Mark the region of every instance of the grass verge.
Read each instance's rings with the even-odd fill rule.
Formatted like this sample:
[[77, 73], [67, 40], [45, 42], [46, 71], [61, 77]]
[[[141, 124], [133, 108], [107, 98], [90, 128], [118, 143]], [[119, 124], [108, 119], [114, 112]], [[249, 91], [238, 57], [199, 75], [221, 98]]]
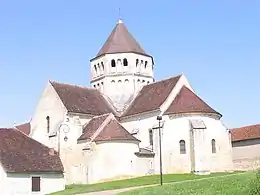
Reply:
[[[131, 187], [140, 186], [150, 185], [155, 184], [159, 184], [159, 175], [153, 175], [149, 176], [145, 176], [136, 178], [122, 180], [106, 182], [103, 183], [79, 185], [68, 185], [64, 191], [53, 193], [50, 195], [70, 195], [83, 193], [99, 191], [108, 190], [118, 189]], [[163, 176], [163, 182], [166, 183], [188, 180], [193, 180], [202, 178], [213, 177], [237, 173], [239, 172], [235, 172], [231, 173], [213, 173], [209, 175], [199, 176], [200, 175], [188, 174], [167, 174]]]
[[251, 181], [256, 177], [254, 172], [249, 172], [247, 173], [239, 174], [226, 177], [222, 177], [203, 180], [194, 181], [190, 181], [183, 183], [170, 184], [166, 184], [162, 186], [148, 187], [130, 191], [124, 192], [119, 195], [159, 195], [157, 194], [164, 195], [248, 195], [250, 188], [249, 188]]

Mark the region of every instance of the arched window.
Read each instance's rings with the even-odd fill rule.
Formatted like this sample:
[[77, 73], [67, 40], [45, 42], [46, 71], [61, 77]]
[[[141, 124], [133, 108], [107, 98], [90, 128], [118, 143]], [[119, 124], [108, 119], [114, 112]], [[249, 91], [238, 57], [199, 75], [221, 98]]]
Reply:
[[111, 67], [116, 67], [116, 63], [114, 59], [112, 59], [111, 62]]
[[145, 83], [145, 80], [143, 80], [142, 83]]
[[143, 60], [141, 60], [141, 65], [143, 65]]
[[95, 64], [94, 67], [95, 73], [97, 73], [97, 68]]
[[151, 82], [147, 81], [147, 85], [148, 84]]
[[145, 68], [147, 68], [147, 63], [149, 62], [145, 61]]
[[94, 88], [96, 88], [96, 85], [94, 85]]
[[124, 66], [128, 66], [128, 62], [126, 58], [123, 59], [123, 64]]
[[115, 84], [115, 81], [113, 80], [110, 82], [113, 84]]
[[118, 80], [118, 83], [121, 84], [123, 82], [120, 80]]
[[100, 85], [98, 82], [97, 86], [99, 87]]
[[104, 65], [102, 61], [101, 64], [102, 70], [104, 73]]
[[152, 147], [153, 145], [153, 133], [152, 129], [149, 129], [149, 142]]
[[139, 63], [139, 59], [136, 59], [136, 67], [137, 67]]
[[211, 142], [212, 149], [212, 153], [216, 153], [216, 143], [215, 139], [212, 139]]
[[48, 115], [46, 118], [47, 132], [48, 134], [50, 131], [50, 117]]
[[180, 140], [179, 142], [180, 148], [180, 154], [186, 154], [186, 148], [185, 141], [184, 140]]
[[129, 80], [127, 79], [125, 79], [125, 83], [129, 83]]

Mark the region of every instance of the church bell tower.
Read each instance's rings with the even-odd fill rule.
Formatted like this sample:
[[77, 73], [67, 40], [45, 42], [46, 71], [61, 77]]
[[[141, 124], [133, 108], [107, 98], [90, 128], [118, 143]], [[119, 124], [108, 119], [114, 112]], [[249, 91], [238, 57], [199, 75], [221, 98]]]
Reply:
[[109, 98], [117, 109], [119, 111], [123, 110], [131, 101], [135, 96], [142, 86], [146, 85], [154, 81], [153, 65], [154, 65], [152, 56], [148, 55], [142, 48], [132, 35], [128, 31], [122, 20], [119, 20], [115, 27], [98, 53], [94, 58], [90, 60], [91, 70], [91, 86], [101, 91], [105, 96]]

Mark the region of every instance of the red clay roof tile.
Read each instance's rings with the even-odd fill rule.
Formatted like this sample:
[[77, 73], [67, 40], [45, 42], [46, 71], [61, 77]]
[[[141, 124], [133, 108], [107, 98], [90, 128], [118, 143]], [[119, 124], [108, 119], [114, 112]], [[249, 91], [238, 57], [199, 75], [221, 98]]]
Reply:
[[94, 141], [106, 141], [119, 140], [123, 140], [136, 141], [140, 142], [140, 141], [128, 132], [117, 120], [113, 119], [100, 131], [100, 132], [94, 139]]
[[16, 126], [17, 129], [27, 135], [29, 135], [31, 130], [31, 126], [29, 121], [28, 123], [21, 124]]
[[129, 116], [141, 113], [152, 111], [159, 109], [161, 105], [162, 105], [169, 95], [177, 83], [181, 75], [178, 75], [178, 76], [163, 80], [144, 86], [140, 91], [137, 96], [122, 116]]
[[113, 109], [102, 95], [98, 90], [89, 88], [72, 85], [60, 83], [52, 81], [51, 83], [54, 88], [59, 96], [64, 105], [70, 113], [71, 112], [80, 113], [94, 115], [99, 115], [107, 113], [114, 113]]
[[172, 114], [191, 113], [213, 113], [217, 114], [221, 116], [221, 114], [216, 111], [212, 108], [199, 97], [195, 94], [189, 89], [185, 86], [182, 87], [182, 88], [164, 114]]
[[21, 132], [15, 129], [11, 129], [4, 128], [6, 129], [0, 129], [0, 161], [3, 167], [6, 172], [19, 172], [17, 173], [26, 172], [63, 172], [63, 166], [59, 156], [55, 152], [52, 156], [50, 153], [51, 149], [36, 141], [27, 136]]
[[107, 114], [103, 115], [94, 117], [83, 127], [83, 131], [82, 135], [77, 139], [79, 140], [85, 140], [91, 138], [91, 137], [97, 130], [100, 126], [105, 120], [108, 116], [110, 114]]
[[98, 53], [96, 57], [100, 56], [104, 54], [113, 53], [132, 52], [140, 54], [147, 55], [146, 53], [135, 39], [129, 32], [124, 24], [125, 23], [118, 23], [113, 30], [102, 47]]
[[243, 126], [245, 127], [235, 128], [231, 129], [231, 137], [232, 141], [240, 141], [245, 140], [256, 139], [260, 138], [260, 124], [256, 124], [258, 125]]

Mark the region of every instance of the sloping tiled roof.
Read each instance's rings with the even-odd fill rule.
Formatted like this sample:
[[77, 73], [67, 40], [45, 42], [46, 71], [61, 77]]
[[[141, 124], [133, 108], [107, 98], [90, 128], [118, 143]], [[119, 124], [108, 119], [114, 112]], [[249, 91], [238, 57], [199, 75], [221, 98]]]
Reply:
[[254, 139], [259, 139], [260, 137], [260, 124], [256, 124], [258, 125], [243, 126], [245, 127], [235, 128], [231, 129], [231, 137], [232, 141], [238, 141]]
[[29, 135], [31, 130], [31, 126], [29, 121], [28, 123], [21, 124], [16, 126], [17, 129], [27, 135]]
[[83, 129], [83, 133], [82, 134], [78, 139], [79, 140], [83, 140], [91, 138], [91, 137], [97, 130], [100, 126], [105, 120], [108, 116], [108, 114], [103, 115], [94, 117], [87, 123]]
[[63, 166], [61, 161], [57, 153], [51, 154], [49, 148], [34, 140], [30, 138], [21, 132], [15, 129], [0, 129], [0, 161], [3, 167], [6, 172], [15, 172], [19, 173], [24, 172], [63, 172]]
[[217, 114], [221, 116], [221, 114], [216, 111], [212, 108], [199, 97], [195, 94], [189, 89], [185, 86], [182, 87], [182, 88], [164, 114], [172, 114], [191, 113], [213, 113]]
[[97, 55], [96, 57], [100, 56], [104, 54], [113, 53], [132, 52], [140, 54], [147, 55], [146, 53], [135, 39], [129, 32], [123, 22], [119, 22], [115, 27], [100, 50]]
[[98, 90], [89, 88], [72, 85], [60, 83], [52, 81], [51, 82], [52, 86], [53, 86], [67, 110], [70, 112], [80, 113], [87, 114], [95, 115], [99, 115], [107, 113], [114, 112], [112, 108], [106, 100]]
[[178, 76], [163, 80], [144, 86], [140, 91], [137, 96], [122, 116], [129, 116], [145, 112], [153, 111], [159, 109], [161, 105], [162, 105], [169, 95], [177, 83], [181, 75], [178, 75]]
[[94, 141], [103, 141], [120, 140], [126, 140], [135, 141], [139, 141], [139, 140], [129, 133], [117, 120], [113, 119], [100, 131], [100, 132], [94, 139]]

